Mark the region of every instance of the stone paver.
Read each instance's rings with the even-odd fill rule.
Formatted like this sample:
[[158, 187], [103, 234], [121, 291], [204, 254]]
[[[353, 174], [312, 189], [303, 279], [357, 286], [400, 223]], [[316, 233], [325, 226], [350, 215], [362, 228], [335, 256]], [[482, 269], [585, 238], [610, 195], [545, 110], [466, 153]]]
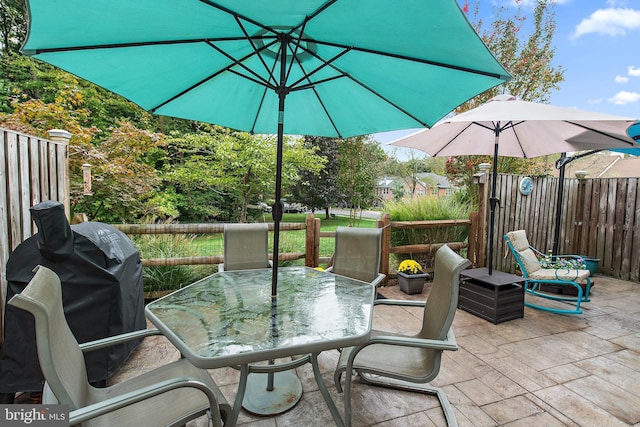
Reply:
[[[640, 284], [597, 276], [590, 303], [583, 303], [584, 315], [561, 315], [525, 308], [525, 317], [495, 325], [461, 310], [457, 311], [453, 325], [460, 351], [444, 353], [440, 374], [433, 383], [443, 388], [454, 408], [458, 425], [474, 427], [504, 426], [515, 427], [538, 426], [640, 426], [640, 297]], [[353, 425], [386, 427], [407, 426], [443, 426], [445, 420], [435, 397], [423, 394], [399, 391], [360, 384], [356, 378], [352, 389]], [[300, 403], [288, 412], [274, 417], [260, 417], [241, 411], [239, 425], [254, 427], [275, 427], [290, 426], [325, 427], [335, 424], [315, 383], [310, 364], [295, 369], [302, 382], [304, 393]], [[145, 340], [111, 381], [117, 381], [179, 357], [178, 352], [160, 336]], [[421, 326], [421, 310], [377, 307], [373, 326], [378, 329], [415, 333]], [[337, 350], [320, 355], [321, 371], [333, 398], [342, 414], [342, 395], [336, 392], [333, 382], [333, 372], [338, 356]], [[226, 368], [209, 371], [229, 401], [233, 401], [239, 377], [238, 371]], [[379, 291], [388, 298], [417, 300], [427, 298], [430, 287], [428, 283], [422, 295], [405, 295], [395, 287], [383, 288]], [[202, 418], [187, 424], [192, 427], [207, 425]]]

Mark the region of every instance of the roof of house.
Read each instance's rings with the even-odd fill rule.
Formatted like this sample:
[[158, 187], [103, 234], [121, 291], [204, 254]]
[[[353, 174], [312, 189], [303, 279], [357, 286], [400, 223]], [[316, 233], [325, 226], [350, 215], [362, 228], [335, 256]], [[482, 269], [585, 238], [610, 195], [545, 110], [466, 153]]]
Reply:
[[[640, 177], [640, 157], [634, 156], [629, 156], [625, 157], [623, 154], [606, 151], [596, 152], [577, 159], [569, 163], [565, 167], [565, 177], [570, 178], [575, 177], [575, 172], [580, 171], [585, 171], [588, 178], [636, 177]], [[558, 176], [559, 172], [555, 168], [553, 176]]]
[[446, 177], [433, 173], [419, 173], [415, 175], [419, 180], [425, 181], [436, 182], [439, 189], [440, 188], [451, 188], [451, 184]]
[[[418, 184], [425, 188], [431, 187], [435, 185], [439, 188], [451, 188], [451, 185], [446, 177], [432, 173], [417, 173], [416, 177]], [[380, 188], [393, 188], [395, 183], [397, 182], [403, 185], [407, 183], [406, 178], [394, 177], [384, 177], [379, 179], [376, 186]]]
[[617, 161], [604, 171], [597, 177], [602, 178], [634, 177], [640, 177], [640, 158], [635, 156], [623, 158]]

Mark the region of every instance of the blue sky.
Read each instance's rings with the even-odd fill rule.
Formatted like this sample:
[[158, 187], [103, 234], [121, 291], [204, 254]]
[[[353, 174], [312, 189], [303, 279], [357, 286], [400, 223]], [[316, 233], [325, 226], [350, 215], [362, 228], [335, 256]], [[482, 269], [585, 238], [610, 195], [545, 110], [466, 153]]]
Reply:
[[[556, 0], [555, 12], [557, 25], [554, 40], [556, 48], [554, 63], [564, 69], [565, 80], [560, 84], [560, 89], [551, 94], [550, 102], [556, 106], [570, 107], [636, 118], [640, 118], [640, 0]], [[412, 132], [413, 131], [398, 131], [373, 135], [381, 143], [388, 142]], [[481, 4], [481, 13], [486, 23], [492, 22], [492, 2], [483, 0]], [[406, 159], [408, 150], [398, 150], [396, 154], [400, 159]], [[523, 0], [523, 4], [533, 4], [535, 0]], [[514, 0], [493, 0], [506, 2], [512, 4]], [[416, 157], [422, 157], [423, 153], [417, 152]], [[389, 147], [385, 147], [389, 153], [393, 150]], [[465, 2], [458, 0], [461, 5]]]

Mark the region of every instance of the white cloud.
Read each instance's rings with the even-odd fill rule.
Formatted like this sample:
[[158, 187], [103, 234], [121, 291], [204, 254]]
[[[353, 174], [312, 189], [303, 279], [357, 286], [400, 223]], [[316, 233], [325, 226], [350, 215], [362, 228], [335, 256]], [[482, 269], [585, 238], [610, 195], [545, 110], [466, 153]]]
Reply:
[[627, 83], [629, 81], [629, 77], [621, 76], [617, 75], [615, 78], [615, 82], [618, 83]]
[[640, 67], [636, 68], [633, 66], [629, 66], [628, 69], [628, 74], [631, 76], [636, 77], [640, 77]]
[[634, 92], [621, 91], [617, 93], [612, 97], [607, 101], [617, 105], [623, 105], [640, 101], [640, 93]]
[[601, 98], [596, 98], [598, 99], [593, 99], [587, 100], [587, 103], [590, 104], [598, 104], [602, 103], [603, 99]]
[[625, 35], [628, 30], [632, 30], [640, 28], [640, 10], [628, 8], [609, 8], [597, 10], [587, 18], [582, 20], [576, 27], [572, 38], [577, 38], [583, 35], [591, 33], [595, 33], [612, 36]]

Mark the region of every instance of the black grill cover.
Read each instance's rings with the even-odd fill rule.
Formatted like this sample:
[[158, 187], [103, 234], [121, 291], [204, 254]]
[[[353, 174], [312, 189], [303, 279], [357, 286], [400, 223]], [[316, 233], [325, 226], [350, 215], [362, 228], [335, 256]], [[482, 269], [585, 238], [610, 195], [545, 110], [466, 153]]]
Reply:
[[[31, 207], [31, 215], [38, 228], [38, 233], [21, 243], [10, 256], [6, 268], [8, 286], [7, 301], [15, 294], [21, 292], [33, 276], [33, 269], [38, 265], [44, 265], [58, 274], [61, 280], [65, 314], [70, 327], [79, 343], [146, 328], [142, 279], [142, 266], [138, 251], [129, 238], [123, 233], [109, 225], [97, 222], [87, 222], [70, 226], [66, 218], [63, 205], [58, 202], [47, 201]], [[4, 340], [0, 354], [0, 394], [42, 390], [43, 378], [37, 357], [33, 317], [25, 311], [6, 305], [4, 328]], [[105, 349], [85, 353], [89, 382], [98, 383], [110, 377], [140, 342], [138, 340]]]

